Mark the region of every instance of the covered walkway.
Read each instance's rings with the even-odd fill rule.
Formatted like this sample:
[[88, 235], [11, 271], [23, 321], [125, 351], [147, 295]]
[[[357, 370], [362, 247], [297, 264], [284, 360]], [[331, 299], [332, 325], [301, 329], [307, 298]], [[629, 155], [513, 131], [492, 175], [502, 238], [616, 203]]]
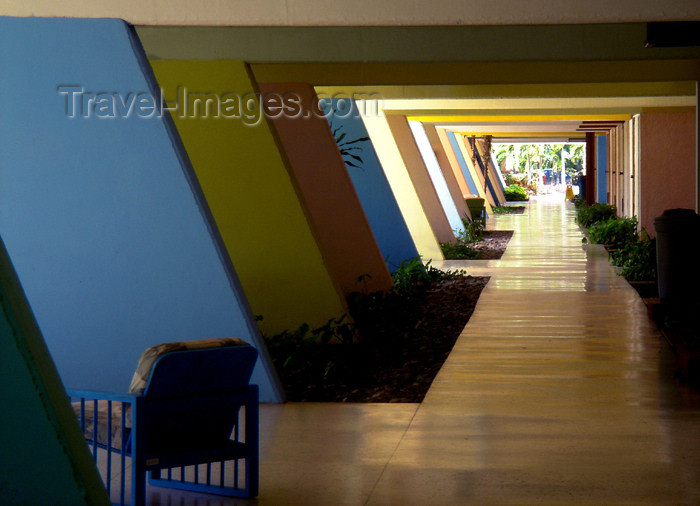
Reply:
[[[673, 358], [664, 340], [647, 318], [646, 311], [636, 292], [614, 273], [601, 246], [583, 246], [572, 206], [553, 196], [532, 201], [524, 215], [499, 216], [490, 221], [493, 228], [516, 230], [507, 252], [500, 261], [444, 262], [443, 267], [467, 265], [471, 274], [492, 276], [472, 317], [422, 404], [294, 404], [262, 406], [261, 495], [254, 503], [264, 505], [437, 505], [700, 504], [700, 395], [675, 381]], [[238, 504], [229, 499], [178, 496], [176, 504]]]

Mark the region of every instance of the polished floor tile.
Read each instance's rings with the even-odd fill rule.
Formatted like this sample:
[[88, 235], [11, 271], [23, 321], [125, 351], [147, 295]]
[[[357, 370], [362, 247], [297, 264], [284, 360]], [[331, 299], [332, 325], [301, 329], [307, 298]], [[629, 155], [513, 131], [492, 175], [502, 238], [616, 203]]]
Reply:
[[[581, 244], [582, 234], [575, 223], [573, 206], [553, 198], [531, 202], [525, 215], [498, 216], [491, 227], [516, 230], [504, 258], [482, 265], [477, 261], [467, 262], [467, 271], [492, 276], [471, 319], [432, 386], [370, 498], [368, 504], [700, 504], [700, 396], [673, 380], [674, 365], [666, 344], [647, 318], [646, 309], [637, 295], [613, 269], [602, 246]], [[442, 266], [462, 266], [447, 261]]]
[[674, 380], [674, 362], [667, 345], [648, 320], [645, 307], [637, 295], [609, 264], [601, 246], [581, 244], [582, 234], [575, 223], [573, 206], [556, 196], [531, 201], [524, 215], [501, 215], [490, 220], [489, 227], [516, 231], [502, 260], [433, 262], [443, 268], [466, 268], [470, 274], [491, 276], [473, 315], [423, 402], [419, 404], [290, 404], [261, 406], [261, 492], [257, 500], [241, 501], [198, 495], [172, 495], [151, 489], [150, 504], [372, 505], [561, 505], [565, 504], [700, 505], [700, 394]]

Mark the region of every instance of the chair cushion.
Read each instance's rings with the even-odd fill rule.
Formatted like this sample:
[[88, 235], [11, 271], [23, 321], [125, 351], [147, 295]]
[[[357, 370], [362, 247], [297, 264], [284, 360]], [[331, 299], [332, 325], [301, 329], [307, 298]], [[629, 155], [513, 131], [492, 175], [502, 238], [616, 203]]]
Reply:
[[213, 338], [188, 341], [184, 341], [165, 343], [152, 346], [146, 349], [142, 354], [139, 361], [128, 392], [133, 395], [142, 395], [148, 382], [153, 365], [159, 357], [170, 352], [236, 346], [246, 346], [249, 344], [241, 339], [228, 337], [226, 338]]

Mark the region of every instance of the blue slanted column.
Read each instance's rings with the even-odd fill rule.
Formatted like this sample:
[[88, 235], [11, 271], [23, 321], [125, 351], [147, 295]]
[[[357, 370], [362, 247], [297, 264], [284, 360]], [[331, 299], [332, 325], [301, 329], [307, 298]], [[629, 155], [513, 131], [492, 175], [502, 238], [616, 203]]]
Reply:
[[354, 100], [347, 98], [326, 99], [324, 111], [337, 139], [345, 133], [342, 143], [362, 139], [368, 139], [347, 145], [348, 148], [359, 148], [347, 152], [359, 157], [361, 161], [346, 155], [345, 158], [348, 172], [378, 245], [390, 271], [394, 271], [402, 261], [418, 256], [418, 252], [375, 151]]
[[281, 401], [282, 393], [235, 272], [222, 247], [219, 236], [177, 134], [160, 102], [159, 90], [134, 30], [120, 19], [0, 18], [0, 47], [13, 49], [1, 51], [0, 108], [0, 232], [30, 305], [65, 386], [119, 392], [127, 389], [142, 350], [162, 342], [229, 336], [242, 338], [257, 347], [261, 356], [252, 381], [260, 385], [262, 401]]
[[602, 203], [607, 203], [607, 173], [608, 169], [607, 164], [607, 153], [608, 135], [599, 135], [597, 138], [597, 202]]

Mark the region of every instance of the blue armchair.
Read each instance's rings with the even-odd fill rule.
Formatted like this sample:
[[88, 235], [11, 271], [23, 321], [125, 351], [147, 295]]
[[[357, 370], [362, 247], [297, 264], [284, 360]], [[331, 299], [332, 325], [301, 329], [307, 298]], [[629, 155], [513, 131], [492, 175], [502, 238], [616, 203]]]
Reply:
[[77, 390], [68, 391], [79, 422], [111, 498], [118, 504], [144, 505], [146, 496], [146, 474], [150, 485], [239, 497], [255, 497], [258, 492], [258, 424], [258, 387], [248, 384], [257, 358], [257, 350], [240, 339], [224, 338], [161, 344], [149, 348], [142, 354], [128, 394], [114, 394]]

